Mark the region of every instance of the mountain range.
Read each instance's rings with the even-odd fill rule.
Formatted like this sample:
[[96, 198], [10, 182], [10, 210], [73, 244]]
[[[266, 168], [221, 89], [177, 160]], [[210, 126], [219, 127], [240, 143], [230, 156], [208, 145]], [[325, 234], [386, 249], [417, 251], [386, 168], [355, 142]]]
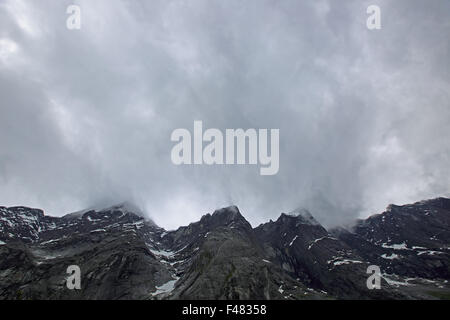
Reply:
[[[102, 209], [89, 209], [60, 217], [46, 216], [42, 210], [24, 207], [0, 207], [0, 299], [211, 299], [278, 299], [450, 299], [450, 198], [436, 198], [402, 206], [390, 205], [384, 212], [356, 222], [351, 227], [327, 229], [317, 222], [308, 210], [302, 209], [288, 214], [282, 213], [276, 221], [270, 221], [253, 228], [235, 205], [205, 215], [198, 221], [169, 232], [158, 226], [134, 206], [125, 203]], [[81, 290], [67, 289], [67, 268], [72, 265], [80, 266], [81, 273]], [[367, 271], [370, 265], [378, 266], [381, 272], [381, 289], [368, 289], [367, 280], [371, 275]]]

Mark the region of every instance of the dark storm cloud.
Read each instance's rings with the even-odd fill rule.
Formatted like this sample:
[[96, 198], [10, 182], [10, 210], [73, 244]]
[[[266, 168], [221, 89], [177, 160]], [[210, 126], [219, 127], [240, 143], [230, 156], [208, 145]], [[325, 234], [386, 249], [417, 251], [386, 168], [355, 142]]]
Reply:
[[[48, 213], [58, 215], [92, 206], [130, 200], [145, 208], [158, 224], [169, 228], [185, 224], [218, 207], [236, 203], [254, 225], [301, 206], [309, 208], [318, 220], [329, 226], [382, 210], [389, 203], [403, 203], [441, 195], [450, 195], [450, 127], [449, 21], [450, 2], [442, 0], [427, 4], [421, 1], [240, 1], [2, 1], [0, 10], [0, 205], [27, 205], [45, 208]], [[194, 120], [202, 120], [205, 128], [280, 128], [280, 172], [274, 176], [260, 176], [256, 166], [174, 166], [170, 159], [170, 133], [177, 128], [192, 128]], [[366, 9], [369, 4], [379, 4], [382, 15], [382, 30], [370, 31], [366, 28]], [[66, 30], [66, 7], [73, 3], [81, 5], [82, 30]]]

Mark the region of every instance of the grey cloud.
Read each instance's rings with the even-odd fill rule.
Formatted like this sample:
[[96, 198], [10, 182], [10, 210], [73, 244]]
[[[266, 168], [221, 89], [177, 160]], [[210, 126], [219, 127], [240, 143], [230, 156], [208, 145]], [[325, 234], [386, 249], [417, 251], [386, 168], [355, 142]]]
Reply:
[[[5, 1], [0, 7], [0, 38], [15, 43], [17, 50], [0, 54], [0, 205], [27, 205], [41, 207], [51, 214], [59, 215], [91, 206], [131, 200], [146, 210], [158, 224], [171, 228], [187, 223], [218, 207], [236, 203], [254, 225], [301, 206], [308, 207], [320, 222], [330, 226], [383, 210], [390, 202], [403, 203], [441, 195], [450, 195], [450, 158], [450, 101], [448, 1], [439, 0], [427, 5], [420, 1], [378, 1], [382, 11], [382, 30], [370, 31], [365, 28], [367, 1], [126, 1], [75, 1], [82, 9], [82, 30], [70, 31], [65, 28], [67, 2], [47, 1]], [[202, 120], [206, 128], [280, 128], [280, 170], [277, 176], [262, 177], [255, 166], [173, 166], [170, 160], [170, 133], [177, 128], [192, 128], [194, 120]]]

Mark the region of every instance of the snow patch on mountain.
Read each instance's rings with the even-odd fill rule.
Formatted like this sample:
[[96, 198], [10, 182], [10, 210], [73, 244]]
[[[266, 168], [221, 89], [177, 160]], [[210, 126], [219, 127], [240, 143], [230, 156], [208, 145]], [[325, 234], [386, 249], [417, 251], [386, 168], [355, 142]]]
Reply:
[[292, 240], [289, 245], [290, 246], [292, 246], [295, 241], [298, 237], [297, 234]]
[[407, 246], [405, 242], [398, 244], [391, 244], [383, 243], [382, 246], [384, 248], [388, 248], [396, 250], [410, 250]]
[[397, 259], [400, 257], [396, 254], [392, 253], [391, 255], [383, 254], [381, 256], [382, 258], [390, 260]]
[[327, 236], [326, 236], [316, 239], [312, 242], [311, 243], [308, 247], [308, 250], [310, 250], [314, 245], [315, 244], [320, 241], [326, 239], [328, 239], [337, 241], [339, 240], [333, 237]]
[[168, 294], [170, 293], [174, 290], [176, 282], [180, 279], [177, 276], [176, 278], [167, 282], [160, 286], [158, 286], [156, 287], [156, 291], [151, 293], [152, 295], [153, 296], [154, 296], [162, 294]]

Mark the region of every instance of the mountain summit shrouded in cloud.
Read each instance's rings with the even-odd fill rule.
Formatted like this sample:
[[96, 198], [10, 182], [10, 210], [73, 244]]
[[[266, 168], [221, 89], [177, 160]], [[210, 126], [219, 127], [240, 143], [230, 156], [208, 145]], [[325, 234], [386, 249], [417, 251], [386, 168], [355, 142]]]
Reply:
[[[280, 211], [289, 212], [298, 207], [308, 208], [322, 225], [331, 226], [382, 210], [389, 203], [402, 203], [449, 194], [450, 178], [450, 84], [449, 1], [379, 1], [382, 27], [379, 31], [366, 29], [367, 1], [183, 1], [76, 1], [81, 9], [81, 30], [66, 29], [66, 2], [3, 0], [0, 4], [0, 204], [38, 207], [55, 216], [98, 205], [130, 199], [148, 212], [159, 226], [174, 228], [198, 219], [203, 213], [232, 204], [237, 204], [254, 226], [266, 221]], [[278, 175], [261, 177], [252, 166], [174, 166], [170, 159], [170, 133], [177, 128], [189, 128], [195, 120], [200, 120], [209, 128], [274, 128], [280, 130], [280, 164]]]

